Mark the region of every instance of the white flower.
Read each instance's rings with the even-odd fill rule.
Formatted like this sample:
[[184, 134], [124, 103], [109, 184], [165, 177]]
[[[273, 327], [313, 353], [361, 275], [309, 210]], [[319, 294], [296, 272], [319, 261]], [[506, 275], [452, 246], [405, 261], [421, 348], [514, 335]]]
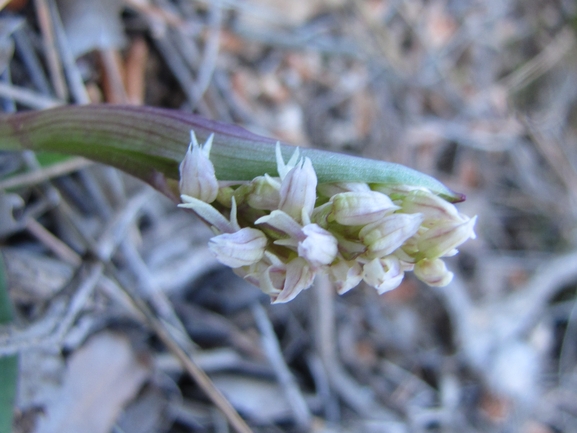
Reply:
[[209, 248], [220, 262], [232, 268], [237, 268], [254, 264], [262, 259], [267, 243], [267, 239], [263, 232], [259, 230], [251, 228], [243, 228], [238, 231], [233, 233], [223, 233], [212, 238], [209, 242]]
[[213, 202], [217, 197], [219, 185], [215, 175], [214, 167], [209, 158], [210, 151], [212, 144], [213, 134], [210, 135], [205, 144], [201, 147], [196, 138], [194, 131], [191, 131], [191, 141], [184, 158], [179, 167], [180, 175], [180, 181], [179, 186], [181, 194], [196, 198], [207, 203]]
[[[272, 259], [275, 262], [259, 273], [258, 278], [259, 287], [266, 293], [270, 295], [272, 303], [286, 303], [293, 299], [303, 290], [307, 289], [312, 285], [315, 275], [315, 273], [304, 259], [300, 257], [296, 257], [285, 264], [276, 259]], [[273, 255], [266, 254], [269, 257]]]
[[270, 214], [260, 218], [255, 221], [255, 225], [266, 224], [276, 230], [289, 236], [293, 240], [291, 245], [296, 246], [299, 239], [300, 238], [301, 226], [295, 219], [286, 213], [280, 210], [273, 210]]
[[392, 253], [404, 244], [406, 240], [415, 235], [424, 219], [422, 214], [407, 214], [397, 213], [385, 217], [378, 221], [363, 227], [359, 233], [359, 237], [368, 248], [369, 257], [373, 258], [378, 257], [384, 257]]
[[475, 238], [474, 227], [477, 217], [470, 218], [464, 217], [459, 221], [442, 222], [434, 226], [420, 236], [417, 242], [418, 251], [417, 256], [424, 258], [434, 258], [448, 256], [454, 254], [457, 247], [470, 238]]
[[443, 287], [449, 284], [453, 278], [453, 273], [448, 271], [443, 260], [437, 258], [432, 260], [428, 259], [423, 259], [416, 263], [414, 267], [414, 273], [416, 277], [430, 286]]
[[339, 294], [343, 294], [355, 287], [360, 283], [363, 278], [363, 269], [360, 263], [355, 260], [348, 261], [340, 260], [331, 266], [329, 272], [329, 276]]
[[457, 207], [438, 196], [428, 191], [420, 190], [410, 192], [403, 200], [401, 207], [401, 211], [405, 213], [422, 213], [424, 216], [426, 226], [438, 220], [449, 221], [461, 221]]
[[308, 224], [302, 228], [301, 232], [304, 237], [298, 244], [298, 254], [309, 262], [314, 269], [324, 265], [330, 265], [335, 259], [338, 251], [337, 244], [337, 239], [328, 231], [315, 224]]
[[286, 266], [286, 278], [282, 289], [280, 293], [272, 303], [285, 303], [295, 298], [301, 291], [309, 288], [312, 284], [315, 276], [314, 272], [303, 258], [297, 257], [288, 262]]
[[271, 214], [258, 219], [254, 224], [266, 224], [272, 228], [290, 237], [276, 240], [274, 244], [285, 246], [297, 251], [300, 257], [305, 258], [314, 270], [321, 266], [330, 264], [336, 258], [338, 242], [336, 238], [328, 231], [313, 223], [302, 226], [295, 221], [291, 216], [284, 212], [279, 210], [274, 210]]
[[377, 289], [378, 293], [381, 294], [394, 289], [399, 286], [403, 279], [404, 273], [399, 259], [393, 256], [389, 256], [381, 259], [374, 259], [363, 266], [363, 278], [366, 283]]

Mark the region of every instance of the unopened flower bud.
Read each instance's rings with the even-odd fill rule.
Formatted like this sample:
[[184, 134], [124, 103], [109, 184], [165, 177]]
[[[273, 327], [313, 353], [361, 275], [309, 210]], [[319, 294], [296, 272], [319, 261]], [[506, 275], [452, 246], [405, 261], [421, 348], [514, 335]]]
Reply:
[[254, 179], [251, 183], [252, 187], [252, 191], [248, 194], [247, 199], [249, 206], [255, 209], [266, 210], [274, 210], [279, 208], [280, 196], [280, 183], [275, 179], [266, 174], [264, 176], [260, 176]]
[[232, 268], [252, 265], [262, 259], [267, 243], [267, 239], [263, 232], [259, 230], [251, 228], [244, 228], [233, 233], [226, 233], [213, 237], [209, 242], [209, 248], [215, 255], [218, 261]]
[[331, 199], [333, 205], [333, 209], [329, 219], [333, 219], [340, 224], [353, 226], [358, 225], [365, 225], [376, 221], [380, 219], [388, 213], [398, 209], [386, 195], [373, 191], [368, 191], [364, 192], [349, 192], [337, 194]]
[[[226, 187], [220, 187], [217, 194], [216, 201], [222, 205], [228, 208], [232, 207], [232, 198], [235, 197], [235, 191], [232, 187], [228, 186]], [[237, 204], [241, 202], [238, 200], [236, 200]]]
[[332, 203], [328, 202], [319, 206], [314, 209], [310, 219], [312, 223], [313, 222], [321, 226], [326, 228], [328, 225], [328, 220], [331, 214], [333, 207]]
[[311, 162], [310, 158], [306, 158], [300, 163], [299, 163], [288, 172], [282, 181], [280, 189], [280, 198], [279, 209], [285, 212], [297, 221], [302, 222], [302, 214], [305, 213], [310, 216], [314, 208], [316, 200], [316, 195], [317, 177]]
[[183, 160], [179, 166], [180, 176], [180, 181], [179, 185], [181, 194], [196, 198], [207, 203], [211, 203], [216, 199], [218, 192], [218, 182], [215, 175], [214, 167], [209, 158], [213, 135], [210, 136], [202, 148], [200, 146], [193, 131], [191, 131], [191, 142]]
[[329, 232], [316, 224], [308, 224], [302, 228], [301, 232], [306, 237], [298, 243], [298, 254], [309, 262], [314, 269], [324, 265], [327, 265], [333, 262], [337, 254], [337, 239]]
[[384, 257], [392, 253], [404, 244], [406, 240], [416, 234], [424, 218], [422, 214], [406, 214], [399, 213], [387, 216], [376, 222], [363, 227], [359, 233], [359, 237], [368, 248], [369, 257]]
[[422, 213], [425, 219], [425, 223], [432, 221], [439, 220], [458, 221], [460, 220], [459, 213], [454, 205], [440, 197], [428, 191], [420, 190], [416, 190], [411, 192], [402, 200], [401, 211], [407, 213]]
[[413, 270], [416, 277], [430, 286], [439, 287], [443, 287], [449, 284], [453, 278], [453, 273], [447, 270], [446, 266], [443, 260], [436, 258], [438, 259], [423, 259], [416, 263]]
[[434, 226], [424, 233], [418, 240], [417, 244], [419, 252], [418, 255], [419, 257], [432, 259], [449, 255], [461, 244], [470, 238], [475, 238], [474, 227], [477, 217], [470, 218], [462, 217], [461, 221], [457, 222], [452, 221]]
[[404, 272], [401, 266], [399, 259], [393, 256], [391, 256], [381, 259], [374, 259], [363, 266], [363, 278], [366, 283], [377, 289], [378, 293], [381, 294], [394, 289], [400, 285], [404, 276]]

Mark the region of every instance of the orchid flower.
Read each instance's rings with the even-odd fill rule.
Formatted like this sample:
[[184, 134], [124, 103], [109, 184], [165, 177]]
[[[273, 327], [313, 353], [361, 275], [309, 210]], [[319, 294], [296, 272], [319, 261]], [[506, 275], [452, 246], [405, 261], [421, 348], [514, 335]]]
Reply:
[[[454, 205], [424, 188], [400, 187], [390, 196], [366, 183], [337, 183], [320, 185], [310, 157], [300, 157], [298, 147], [286, 164], [278, 142], [276, 146], [277, 173], [264, 173], [250, 181], [239, 181], [236, 190], [232, 184], [232, 198], [228, 209], [228, 200], [217, 200], [219, 210], [205, 201], [183, 194], [181, 206], [195, 211], [219, 233], [209, 243], [210, 248], [220, 262], [233, 268], [236, 273], [258, 286], [271, 297], [273, 303], [288, 302], [310, 287], [318, 273], [326, 273], [339, 293], [344, 293], [363, 281], [382, 293], [400, 286], [406, 271], [413, 271], [417, 278], [432, 286], [446, 286], [454, 277], [440, 257], [452, 255], [463, 242], [473, 236], [476, 219], [460, 214]], [[192, 174], [182, 171], [181, 176], [196, 176], [197, 180], [183, 183], [196, 185], [199, 191], [209, 190], [218, 183], [211, 161], [197, 150], [198, 162], [188, 162], [195, 170]], [[228, 181], [224, 188], [231, 188]], [[210, 197], [218, 197], [215, 191]]]

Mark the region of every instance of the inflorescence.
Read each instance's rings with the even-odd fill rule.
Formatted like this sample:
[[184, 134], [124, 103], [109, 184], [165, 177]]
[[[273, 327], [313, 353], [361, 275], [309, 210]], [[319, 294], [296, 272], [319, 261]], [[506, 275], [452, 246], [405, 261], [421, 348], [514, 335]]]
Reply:
[[218, 182], [209, 156], [213, 136], [201, 147], [191, 130], [191, 143], [180, 166], [181, 207], [192, 209], [212, 227], [215, 235], [209, 242], [209, 248], [220, 262], [234, 269], [235, 273], [257, 286], [271, 297], [273, 303], [287, 302], [311, 286], [317, 273], [327, 274], [341, 295], [364, 281], [382, 293], [398, 287], [407, 271], [413, 271], [416, 277], [430, 286], [446, 286], [454, 276], [448, 271], [442, 258], [458, 253], [456, 248], [468, 239], [475, 237], [474, 228], [476, 217], [470, 218], [458, 212], [455, 206], [425, 188], [397, 185], [354, 183], [319, 184], [310, 158], [300, 158], [298, 147], [286, 164], [283, 159], [278, 142], [276, 149], [278, 178], [264, 174], [248, 182]]

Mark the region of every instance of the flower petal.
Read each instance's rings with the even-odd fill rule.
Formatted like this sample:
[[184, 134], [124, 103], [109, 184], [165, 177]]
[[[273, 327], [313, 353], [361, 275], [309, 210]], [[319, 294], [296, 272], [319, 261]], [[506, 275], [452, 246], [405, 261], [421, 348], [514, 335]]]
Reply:
[[363, 269], [359, 262], [355, 260], [348, 261], [344, 260], [339, 260], [337, 263], [332, 265], [329, 270], [329, 276], [339, 294], [343, 294], [355, 287], [360, 283], [363, 277]]
[[338, 243], [336, 238], [328, 231], [315, 224], [309, 224], [302, 228], [302, 233], [306, 238], [298, 243], [298, 254], [310, 263], [313, 268], [315, 268], [332, 263], [336, 257], [338, 251], [337, 247]]
[[179, 204], [178, 207], [191, 209], [199, 216], [212, 226], [222, 233], [231, 233], [235, 231], [235, 229], [231, 223], [217, 210], [209, 204], [196, 198], [182, 194], [181, 199], [184, 203]]
[[422, 214], [407, 214], [398, 213], [387, 216], [376, 222], [363, 227], [359, 233], [359, 237], [368, 248], [369, 255], [371, 258], [387, 256], [402, 246], [405, 241], [416, 234], [424, 218]]
[[286, 266], [286, 277], [283, 288], [279, 295], [273, 300], [273, 304], [290, 302], [293, 299], [303, 290], [307, 289], [312, 285], [315, 275], [306, 261], [302, 257], [297, 257], [289, 262]]
[[403, 200], [401, 207], [403, 213], [422, 213], [425, 218], [425, 224], [436, 220], [453, 221], [460, 221], [459, 212], [455, 206], [442, 198], [428, 191], [422, 190], [417, 190], [409, 193]]
[[279, 210], [274, 210], [268, 215], [262, 217], [256, 220], [254, 224], [266, 224], [275, 229], [290, 236], [292, 238], [299, 239], [301, 236], [301, 227], [291, 216], [284, 212]]
[[298, 147], [296, 147], [289, 161], [285, 165], [282, 155], [280, 142], [277, 141], [275, 149], [275, 153], [277, 165], [277, 169], [280, 179], [284, 179], [287, 174], [297, 163], [300, 156], [300, 152]]
[[302, 214], [304, 211], [309, 217], [312, 213], [316, 200], [317, 177], [311, 162], [309, 158], [305, 158], [302, 162], [290, 170], [282, 181], [280, 191], [280, 198], [279, 209], [287, 213], [297, 221], [302, 223]]

